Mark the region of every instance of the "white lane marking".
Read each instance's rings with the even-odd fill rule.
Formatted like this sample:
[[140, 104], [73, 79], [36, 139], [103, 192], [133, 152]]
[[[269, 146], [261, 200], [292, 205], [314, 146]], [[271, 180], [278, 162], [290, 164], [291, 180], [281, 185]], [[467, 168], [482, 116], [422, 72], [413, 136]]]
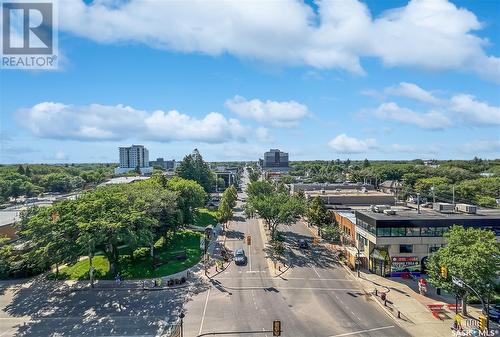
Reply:
[[[306, 288], [308, 287], [277, 287], [270, 285], [269, 287], [255, 286], [240, 287], [236, 287], [226, 286], [227, 289], [242, 290], [265, 290], [269, 288], [271, 288], [279, 290], [302, 290], [335, 291], [361, 291], [361, 289], [339, 288], [330, 288], [312, 287]], [[342, 302], [340, 299], [338, 301]]]
[[207, 294], [206, 300], [204, 306], [202, 317], [198, 334], [199, 336], [202, 332], [203, 326], [205, 316], [208, 303], [210, 292], [211, 288], [209, 288]]
[[321, 278], [320, 274], [318, 272], [314, 266], [311, 266], [314, 271], [318, 277], [319, 278]]
[[394, 328], [394, 326], [387, 326], [383, 327], [375, 328], [363, 330], [352, 332], [341, 334], [328, 336], [331, 337], [337, 337], [353, 335], [369, 332], [381, 330], [387, 329]]

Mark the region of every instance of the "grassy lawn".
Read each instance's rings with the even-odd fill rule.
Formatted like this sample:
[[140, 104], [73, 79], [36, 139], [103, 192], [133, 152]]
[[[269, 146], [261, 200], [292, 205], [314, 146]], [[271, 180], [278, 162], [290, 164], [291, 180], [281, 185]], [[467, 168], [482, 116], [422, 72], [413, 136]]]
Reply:
[[217, 211], [212, 211], [205, 208], [198, 208], [194, 216], [194, 223], [196, 226], [205, 227], [209, 225], [211, 225], [215, 227], [217, 224]]
[[[150, 278], [164, 276], [176, 273], [186, 269], [194, 265], [200, 261], [202, 254], [200, 247], [200, 234], [188, 230], [178, 232], [171, 237], [166, 244], [162, 238], [156, 243], [156, 262], [160, 261], [165, 264], [159, 266], [153, 271], [151, 267], [151, 260], [150, 256], [138, 257], [132, 260], [129, 255], [121, 255], [119, 266], [120, 273], [124, 279], [129, 279]], [[63, 268], [59, 271], [59, 279], [86, 280], [89, 278], [89, 264], [88, 257], [71, 266]], [[105, 256], [94, 256], [93, 263], [95, 270], [94, 274], [96, 279], [114, 279], [115, 275], [109, 275], [109, 262]], [[176, 259], [176, 255], [185, 249], [187, 258], [183, 260]]]

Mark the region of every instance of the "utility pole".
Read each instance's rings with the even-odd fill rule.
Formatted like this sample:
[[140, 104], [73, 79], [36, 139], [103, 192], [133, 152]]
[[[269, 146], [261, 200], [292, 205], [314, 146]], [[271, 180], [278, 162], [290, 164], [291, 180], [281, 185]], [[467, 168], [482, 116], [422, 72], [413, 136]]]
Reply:
[[435, 188], [434, 184], [431, 188], [433, 196], [433, 203], [437, 202], [436, 201], [435, 196]]
[[417, 193], [417, 211], [419, 215], [420, 213], [420, 193]]
[[455, 188], [456, 187], [452, 186], [452, 190], [453, 200], [453, 207], [455, 207]]

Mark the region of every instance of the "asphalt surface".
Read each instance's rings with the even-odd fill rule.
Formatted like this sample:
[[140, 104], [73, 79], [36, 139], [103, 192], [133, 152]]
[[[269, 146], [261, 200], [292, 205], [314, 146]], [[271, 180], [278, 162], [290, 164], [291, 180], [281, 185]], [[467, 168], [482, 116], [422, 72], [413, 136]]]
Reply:
[[[40, 278], [26, 282], [0, 282], [0, 337], [15, 336], [45, 337], [50, 336], [155, 336], [178, 318], [181, 311], [185, 312], [184, 327], [184, 337], [193, 337], [205, 333], [238, 331], [242, 332], [271, 330], [273, 320], [282, 320], [282, 336], [312, 337], [371, 336], [409, 336], [369, 297], [364, 295], [357, 283], [332, 257], [330, 253], [320, 248], [301, 250], [296, 247], [296, 241], [300, 238], [311, 239], [311, 233], [303, 224], [279, 229], [286, 232], [289, 261], [294, 265], [280, 277], [273, 277], [264, 242], [262, 226], [257, 219], [245, 220], [239, 208], [227, 232], [226, 246], [232, 251], [243, 247], [248, 258], [247, 265], [237, 266], [231, 263], [228, 268], [209, 281], [201, 275], [197, 275], [189, 287], [159, 291], [125, 290], [97, 290], [71, 291], [62, 282], [46, 281]], [[225, 336], [272, 336], [272, 333], [234, 334]], [[251, 234], [252, 244], [247, 246], [244, 238]]]
[[[235, 332], [232, 336], [244, 335], [236, 332], [261, 331], [272, 330], [272, 320], [281, 320], [282, 328], [282, 336], [306, 337], [311, 336], [409, 336], [382, 309], [373, 299], [363, 293], [355, 279], [340, 265], [332, 258], [331, 253], [320, 247], [303, 250], [297, 248], [296, 241], [301, 238], [312, 240], [311, 233], [305, 225], [299, 223], [279, 229], [285, 232], [292, 267], [280, 277], [274, 277], [266, 258], [267, 251], [264, 244], [259, 221], [255, 219], [246, 220], [238, 210], [227, 232], [226, 246], [233, 251], [238, 248], [243, 248], [248, 258], [247, 265], [237, 266], [233, 263], [222, 273], [213, 278], [209, 290], [199, 294], [185, 306], [184, 336], [189, 337], [212, 332]], [[272, 333], [251, 333], [244, 336], [272, 336]], [[247, 246], [244, 238], [247, 234], [252, 236], [252, 245]]]

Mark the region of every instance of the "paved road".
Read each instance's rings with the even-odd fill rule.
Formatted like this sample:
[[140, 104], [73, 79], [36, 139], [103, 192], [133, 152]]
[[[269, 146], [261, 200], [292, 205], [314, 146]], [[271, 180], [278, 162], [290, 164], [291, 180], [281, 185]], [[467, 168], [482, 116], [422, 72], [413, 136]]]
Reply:
[[[312, 239], [310, 231], [303, 224], [296, 224], [288, 228], [283, 228], [287, 233], [293, 267], [279, 278], [272, 277], [266, 257], [265, 247], [261, 233], [261, 227], [256, 219], [245, 220], [241, 214], [236, 214], [236, 221], [229, 226], [227, 246], [231, 249], [244, 248], [248, 257], [248, 263], [244, 266], [230, 265], [227, 270], [214, 278], [209, 290], [196, 296], [193, 301], [186, 305], [185, 336], [196, 336], [203, 333], [229, 331], [256, 331], [271, 330], [272, 321], [278, 319], [282, 321], [283, 336], [311, 337], [316, 336], [408, 336], [374, 301], [363, 293], [355, 280], [339, 265], [331, 259], [331, 254], [322, 249], [300, 250], [295, 248], [297, 239], [302, 238]], [[249, 233], [252, 237], [252, 245], [248, 248], [242, 238]], [[272, 334], [260, 333], [245, 336], [272, 336]]]
[[[261, 230], [262, 226], [254, 219], [246, 221], [240, 211], [228, 231], [227, 247], [231, 249], [244, 248], [249, 259], [246, 266], [231, 265], [210, 283], [200, 277], [190, 288], [150, 292], [146, 291], [83, 291], [71, 292], [56, 283], [40, 281], [27, 284], [20, 288], [8, 287], [8, 283], [0, 282], [0, 337], [15, 336], [155, 336], [162, 326], [175, 319], [183, 307], [185, 311], [185, 337], [193, 337], [202, 333], [218, 331], [234, 331], [269, 330], [274, 319], [282, 320], [283, 336], [311, 337], [342, 336], [408, 336], [371, 299], [364, 296], [355, 281], [343, 268], [335, 263], [328, 252], [318, 249], [304, 251], [295, 249], [295, 240], [302, 237], [310, 238], [310, 231], [304, 226], [298, 223], [286, 229], [291, 251], [290, 257], [295, 266], [279, 278], [273, 278], [270, 272]], [[252, 235], [252, 244], [249, 248], [242, 239], [247, 235]], [[253, 336], [270, 336], [273, 334], [253, 334]]]

